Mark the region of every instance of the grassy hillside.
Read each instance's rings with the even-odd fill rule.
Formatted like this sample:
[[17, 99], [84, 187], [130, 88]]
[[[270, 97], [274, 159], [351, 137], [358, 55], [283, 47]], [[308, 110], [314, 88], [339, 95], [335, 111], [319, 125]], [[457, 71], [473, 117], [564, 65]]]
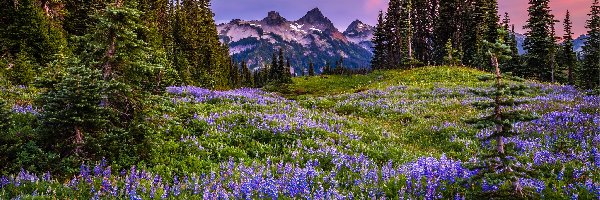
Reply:
[[[38, 182], [21, 178], [21, 187], [15, 184], [16, 177], [7, 178], [10, 184], [0, 185], [0, 197], [27, 196], [36, 191], [47, 191], [50, 185], [58, 198], [76, 196], [87, 197], [157, 197], [168, 193], [167, 197], [190, 198], [195, 195], [206, 195], [202, 198], [308, 198], [323, 199], [400, 197], [433, 199], [469, 196], [470, 190], [480, 190], [483, 186], [465, 188], [457, 182], [474, 174], [463, 165], [477, 155], [482, 147], [477, 136], [483, 134], [465, 123], [466, 119], [484, 114], [472, 108], [471, 103], [484, 99], [474, 94], [473, 90], [489, 90], [491, 86], [478, 81], [477, 77], [486, 73], [466, 68], [427, 67], [405, 71], [378, 71], [368, 75], [295, 78], [288, 92], [282, 95], [255, 89], [243, 89], [231, 91], [213, 91], [191, 87], [171, 87], [164, 95], [156, 96], [148, 107], [146, 120], [147, 142], [151, 147], [143, 163], [118, 175], [104, 165], [88, 168], [84, 164], [81, 174], [63, 185], [58, 182]], [[518, 108], [536, 113], [541, 119], [515, 126], [526, 135], [509, 139], [520, 151], [520, 157], [537, 175], [534, 179], [521, 181], [538, 190], [539, 194], [551, 199], [572, 197], [575, 193], [582, 199], [597, 198], [600, 194], [600, 155], [597, 148], [600, 143], [600, 97], [586, 96], [572, 87], [528, 82], [531, 103]]]

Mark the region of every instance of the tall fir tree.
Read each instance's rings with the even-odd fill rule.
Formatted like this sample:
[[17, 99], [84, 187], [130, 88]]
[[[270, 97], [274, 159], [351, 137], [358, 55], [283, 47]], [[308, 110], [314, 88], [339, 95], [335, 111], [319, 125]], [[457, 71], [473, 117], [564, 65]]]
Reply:
[[402, 9], [402, 0], [390, 0], [388, 9], [385, 20], [385, 24], [387, 43], [387, 53], [385, 58], [386, 60], [385, 64], [386, 68], [393, 68], [397, 67], [401, 63], [402, 57], [402, 43], [403, 39], [401, 37], [401, 28], [399, 25], [401, 24], [402, 20], [401, 16], [403, 12]]
[[[386, 24], [384, 20], [383, 11], [379, 11], [378, 22], [375, 30], [373, 39], [372, 41], [374, 45], [373, 50], [373, 57], [371, 61], [371, 68], [375, 70], [388, 68], [386, 67], [387, 49], [387, 45], [389, 40], [387, 39]], [[310, 68], [309, 70], [309, 76], [310, 74]]]
[[18, 54], [26, 51], [27, 54], [36, 67], [34, 71], [40, 71], [39, 67], [44, 67], [49, 63], [57, 59], [57, 55], [61, 54], [66, 44], [66, 42], [58, 24], [53, 22], [44, 12], [36, 0], [25, 0], [15, 1], [8, 0], [0, 2], [0, 25], [0, 56], [4, 56], [8, 54], [14, 57]]
[[521, 198], [525, 199], [536, 198], [534, 190], [521, 184], [522, 178], [530, 178], [526, 167], [519, 163], [517, 159], [517, 150], [511, 145], [507, 145], [507, 139], [521, 134], [513, 130], [513, 124], [519, 122], [532, 121], [536, 117], [524, 111], [510, 108], [526, 103], [525, 101], [516, 100], [514, 96], [521, 96], [526, 95], [526, 86], [522, 84], [511, 85], [505, 82], [506, 76], [503, 75], [499, 65], [501, 59], [510, 59], [510, 47], [506, 45], [503, 39], [507, 31], [503, 29], [498, 29], [498, 38], [495, 43], [484, 41], [491, 62], [495, 69], [495, 76], [482, 77], [482, 81], [494, 81], [494, 91], [477, 92], [482, 95], [492, 99], [491, 101], [484, 101], [473, 103], [474, 107], [483, 110], [492, 110], [492, 113], [481, 118], [469, 120], [468, 122], [476, 125], [477, 128], [484, 129], [490, 129], [491, 134], [483, 136], [482, 141], [486, 147], [482, 150], [472, 168], [477, 169], [479, 173], [470, 179], [480, 185], [494, 185], [501, 186], [496, 190], [484, 190], [479, 193], [475, 193], [472, 199], [508, 199]]
[[237, 88], [241, 86], [241, 81], [240, 66], [236, 63], [231, 63], [230, 78], [229, 82], [233, 88]]
[[519, 68], [520, 64], [520, 56], [518, 50], [518, 45], [516, 39], [516, 34], [514, 30], [514, 25], [511, 24], [510, 16], [506, 12], [502, 21], [502, 28], [505, 30], [511, 30], [506, 34], [505, 34], [503, 39], [506, 45], [509, 46], [511, 52], [510, 57], [511, 55], [511, 59], [507, 61], [501, 61], [501, 69], [505, 72], [510, 72], [510, 73], [514, 72]]
[[241, 66], [242, 82], [242, 86], [248, 88], [254, 87], [255, 84], [254, 83], [253, 75], [251, 71], [248, 67], [246, 62], [244, 61], [242, 61]]
[[140, 19], [141, 12], [132, 5], [117, 1], [117, 3], [108, 5], [103, 11], [98, 13], [93, 17], [99, 22], [94, 25], [86, 35], [79, 38], [84, 45], [85, 50], [82, 54], [82, 63], [87, 66], [91, 66], [101, 70], [103, 75], [103, 79], [107, 81], [117, 81], [135, 89], [147, 91], [155, 90], [156, 78], [159, 74], [159, 70], [165, 66], [166, 59], [164, 54], [158, 54], [144, 41], [140, 37], [139, 33], [144, 33], [148, 30]]
[[315, 76], [314, 64], [311, 60], [309, 63], [308, 74], [308, 76]]
[[278, 58], [276, 53], [274, 53], [272, 54], [271, 65], [269, 66], [268, 73], [268, 78], [267, 78], [269, 82], [273, 81], [279, 78], [279, 73], [278, 75], [279, 69], [279, 63]]
[[524, 28], [529, 30], [528, 31], [524, 46], [528, 53], [526, 57], [526, 65], [520, 73], [522, 75], [544, 81], [551, 81], [551, 51], [554, 45], [552, 36], [551, 35], [551, 28], [553, 21], [553, 17], [549, 5], [549, 0], [530, 0], [528, 9], [529, 17]]
[[82, 36], [88, 33], [92, 27], [94, 27], [97, 22], [97, 18], [92, 17], [101, 10], [103, 10], [110, 1], [104, 0], [68, 0], [70, 1], [65, 1], [64, 6], [65, 14], [63, 22], [63, 29], [71, 36]]
[[219, 42], [216, 26], [210, 6], [210, 0], [178, 0], [173, 2], [173, 23], [172, 27], [173, 43], [172, 56], [176, 59], [174, 63], [175, 68], [180, 72], [180, 76], [190, 84], [212, 88], [225, 89], [229, 86], [229, 78], [231, 70], [228, 48]]
[[567, 10], [563, 24], [564, 30], [562, 51], [560, 56], [562, 61], [558, 64], [565, 67], [567, 71], [567, 83], [571, 85], [575, 85], [575, 78], [574, 74], [577, 63], [577, 59], [576, 54], [573, 49], [574, 49], [574, 44], [573, 37], [571, 16], [569, 11]]
[[594, 0], [591, 9], [590, 18], [591, 19], [587, 20], [586, 27], [588, 30], [588, 34], [589, 38], [585, 41], [585, 45], [583, 48], [583, 53], [584, 57], [579, 75], [579, 83], [581, 87], [588, 89], [592, 89], [600, 86], [600, 4], [598, 0]]
[[494, 43], [498, 38], [499, 36], [497, 31], [500, 27], [500, 23], [499, 25], [500, 20], [498, 12], [498, 5], [497, 0], [485, 0], [484, 19], [483, 21], [485, 33], [484, 31], [484, 40]]

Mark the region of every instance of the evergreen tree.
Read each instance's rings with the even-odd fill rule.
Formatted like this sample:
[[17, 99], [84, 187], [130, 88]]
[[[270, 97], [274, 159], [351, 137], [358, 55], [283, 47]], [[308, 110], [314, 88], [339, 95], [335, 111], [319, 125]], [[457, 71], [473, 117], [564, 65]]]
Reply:
[[[14, 56], [25, 51], [31, 61], [35, 66], [40, 67], [44, 66], [52, 61], [56, 60], [56, 55], [61, 54], [63, 47], [66, 46], [66, 42], [58, 26], [51, 21], [45, 14], [43, 10], [38, 5], [38, 1], [34, 0], [20, 0], [18, 1], [6, 0], [0, 2], [0, 26], [0, 54], [4, 55], [7, 53]], [[35, 67], [34, 71], [40, 70]]]
[[445, 47], [448, 41], [451, 41], [453, 37], [457, 30], [456, 24], [458, 24], [456, 15], [458, 6], [456, 0], [449, 0], [447, 1], [441, 1], [439, 9], [438, 17], [435, 22], [434, 37], [433, 39], [436, 47], [434, 52], [435, 58], [434, 63], [440, 64], [444, 62], [444, 57], [448, 54]]
[[332, 74], [332, 70], [330, 65], [329, 62], [326, 62], [326, 63], [323, 70], [322, 74], [326, 75], [330, 75]]
[[503, 37], [505, 44], [510, 47], [511, 51], [511, 59], [507, 61], [501, 61], [502, 70], [505, 72], [514, 72], [519, 68], [520, 62], [520, 58], [518, 50], [518, 45], [516, 39], [516, 34], [514, 30], [514, 25], [511, 25], [511, 21], [508, 13], [505, 13], [504, 17], [502, 21], [502, 27], [506, 30], [512, 30], [507, 34]]
[[452, 66], [456, 66], [460, 65], [460, 56], [458, 50], [457, 51], [454, 47], [453, 49], [453, 44], [451, 39], [449, 39], [445, 46], [445, 51], [446, 49], [447, 54], [444, 58], [444, 64], [447, 65]]
[[69, 35], [74, 36], [82, 36], [88, 33], [92, 27], [94, 27], [97, 22], [97, 18], [92, 17], [101, 10], [103, 10], [109, 1], [105, 0], [68, 0], [70, 1], [65, 1], [64, 6], [66, 12], [64, 18], [63, 23], [63, 28]]
[[139, 19], [141, 12], [131, 5], [118, 2], [106, 7], [104, 11], [94, 16], [97, 22], [95, 26], [91, 28], [89, 33], [79, 38], [84, 44], [86, 50], [82, 56], [82, 63], [86, 66], [93, 66], [101, 70], [105, 81], [117, 81], [135, 89], [139, 89], [147, 91], [153, 91], [156, 87], [156, 80], [160, 73], [160, 69], [165, 67], [166, 59], [164, 54], [159, 54], [140, 38], [138, 33], [143, 33], [148, 30]]
[[230, 78], [229, 82], [230, 82], [232, 87], [235, 88], [237, 88], [241, 86], [241, 77], [242, 79], [240, 72], [240, 67], [235, 63], [231, 63], [231, 67]]
[[573, 49], [574, 45], [572, 35], [573, 35], [572, 28], [572, 23], [570, 18], [570, 12], [567, 10], [565, 18], [563, 24], [564, 30], [563, 41], [563, 45], [561, 54], [561, 61], [560, 65], [565, 67], [567, 71], [567, 83], [571, 85], [575, 85], [574, 75], [575, 67], [577, 63], [577, 58], [575, 53]]
[[268, 78], [267, 78], [269, 82], [273, 81], [279, 78], [279, 76], [278, 72], [280, 71], [279, 68], [279, 63], [277, 55], [274, 53], [273, 52], [272, 57], [271, 64], [269, 69], [268, 70]]
[[[506, 30], [500, 29], [498, 32], [499, 37], [495, 43], [484, 41], [485, 46], [488, 47], [488, 54], [495, 69], [495, 77], [481, 77], [483, 81], [494, 80], [494, 86], [495, 90], [490, 92], [478, 92], [494, 100], [490, 101], [485, 101], [473, 103], [475, 107], [482, 110], [494, 109], [491, 114], [478, 119], [472, 119], [467, 122], [475, 124], [477, 128], [484, 129], [492, 129], [491, 134], [483, 136], [482, 141], [487, 147], [478, 157], [477, 161], [472, 168], [479, 169], [478, 174], [471, 179], [479, 185], [487, 184], [499, 186], [499, 190], [489, 191], [484, 191], [471, 198], [498, 199], [531, 198], [535, 191], [531, 188], [526, 188], [519, 182], [523, 178], [529, 178], [526, 167], [518, 163], [516, 156], [517, 150], [512, 146], [507, 146], [505, 142], [507, 138], [519, 135], [519, 133], [513, 131], [513, 123], [528, 121], [535, 119], [532, 115], [520, 110], [511, 110], [510, 108], [527, 102], [516, 100], [514, 96], [521, 96], [526, 94], [525, 90], [526, 88], [523, 84], [511, 85], [504, 82], [499, 65], [501, 59], [510, 59], [510, 47], [506, 45], [503, 40]], [[509, 187], [505, 187], [508, 183]]]
[[108, 83], [102, 79], [100, 71], [81, 66], [81, 64], [75, 62], [68, 68], [63, 80], [56, 84], [55, 88], [42, 95], [41, 99], [43, 107], [43, 111], [41, 115], [43, 140], [48, 149], [59, 154], [63, 158], [74, 156], [76, 160], [80, 158], [93, 158], [103, 144], [96, 143], [105, 133], [111, 129], [110, 118], [111, 114], [111, 110], [101, 103], [107, 94]]
[[407, 64], [411, 69], [413, 66], [414, 60], [413, 46], [412, 44], [414, 35], [414, 31], [412, 15], [413, 11], [413, 5], [412, 0], [404, 0], [402, 16], [404, 20], [402, 21], [403, 25], [402, 35], [404, 39], [405, 58], [405, 64]]
[[403, 40], [401, 37], [401, 29], [400, 25], [402, 20], [401, 16], [403, 12], [402, 9], [402, 0], [390, 0], [388, 9], [385, 20], [385, 26], [387, 42], [386, 55], [385, 59], [386, 59], [385, 65], [386, 69], [398, 67], [400, 65], [402, 58], [402, 44]]
[[484, 22], [483, 20], [484, 28], [484, 40], [494, 43], [498, 38], [499, 37], [497, 31], [500, 27], [499, 22], [500, 21], [498, 11], [498, 5], [497, 0], [485, 0], [484, 15]]
[[173, 23], [172, 27], [173, 37], [173, 49], [174, 67], [179, 71], [182, 78], [188, 80], [191, 84], [214, 88], [226, 88], [229, 84], [230, 68], [231, 70], [228, 48], [219, 42], [216, 26], [213, 17], [214, 15], [210, 9], [210, 4], [209, 0], [178, 0], [173, 2]]
[[314, 65], [312, 61], [309, 62], [308, 75], [311, 76], [315, 76]]
[[413, 6], [412, 20], [411, 20], [413, 28], [413, 45], [412, 45], [414, 52], [413, 58], [429, 65], [433, 59], [433, 53], [434, 47], [432, 42], [433, 35], [433, 31], [435, 26], [434, 22], [436, 21], [438, 14], [439, 0], [412, 0]]
[[283, 51], [283, 48], [280, 48], [278, 54], [277, 73], [277, 78], [278, 83], [285, 83], [287, 79], [288, 73], [289, 75], [289, 69], [286, 74], [286, 66], [285, 59]]
[[10, 69], [10, 81], [14, 84], [19, 85], [23, 85], [27, 86], [31, 84], [34, 80], [35, 76], [34, 68], [36, 68], [32, 60], [29, 56], [27, 52], [28, 51], [24, 51], [18, 54], [17, 53], [17, 57], [14, 63]]
[[551, 31], [550, 33], [552, 44], [550, 47], [550, 53], [549, 57], [551, 59], [549, 60], [550, 66], [550, 78], [551, 76], [550, 81], [554, 83], [555, 82], [558, 75], [559, 67], [557, 63], [557, 58], [556, 58], [558, 50], [557, 40], [556, 36], [555, 23], [554, 17], [551, 24]]
[[[387, 56], [387, 44], [388, 42], [385, 23], [382, 10], [379, 13], [377, 26], [376, 27], [372, 41], [374, 46], [373, 49], [373, 57], [371, 61], [371, 68], [375, 70], [382, 69], [386, 68], [386, 64], [385, 64]], [[310, 68], [309, 71], [309, 76], [311, 76], [310, 73]]]
[[586, 27], [588, 30], [588, 34], [589, 38], [587, 39], [583, 48], [584, 59], [582, 64], [581, 69], [579, 76], [580, 86], [584, 88], [591, 89], [600, 86], [600, 4], [598, 0], [594, 0], [591, 9], [590, 18], [587, 22]]
[[528, 9], [529, 17], [527, 24], [524, 28], [529, 30], [525, 42], [524, 47], [528, 53], [526, 59], [527, 59], [525, 68], [521, 71], [521, 75], [528, 77], [536, 78], [542, 81], [550, 81], [551, 77], [551, 51], [554, 45], [552, 36], [551, 35], [551, 27], [553, 22], [553, 18], [549, 5], [549, 0], [530, 0]]
[[465, 7], [465, 12], [462, 17], [463, 30], [462, 39], [462, 48], [464, 53], [463, 60], [464, 65], [481, 67], [483, 65], [480, 63], [488, 62], [488, 59], [483, 59], [482, 46], [482, 42], [484, 39], [484, 21], [486, 6], [486, 1], [475, 0], [477, 1], [468, 1]]
[[242, 86], [248, 88], [254, 87], [254, 81], [255, 81], [252, 76], [253, 76], [252, 72], [250, 70], [247, 65], [245, 61], [242, 61], [241, 65], [242, 75]]

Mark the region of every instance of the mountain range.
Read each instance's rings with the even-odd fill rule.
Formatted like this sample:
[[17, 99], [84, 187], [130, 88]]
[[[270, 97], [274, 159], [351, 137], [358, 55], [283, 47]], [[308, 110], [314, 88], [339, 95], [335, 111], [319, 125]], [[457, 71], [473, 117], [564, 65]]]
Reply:
[[[270, 11], [263, 20], [249, 20], [235, 19], [229, 22], [217, 25], [220, 41], [230, 46], [230, 53], [235, 61], [246, 61], [251, 69], [262, 68], [269, 64], [273, 53], [275, 53], [280, 49], [284, 49], [285, 55], [289, 60], [292, 67], [292, 73], [299, 75], [307, 68], [310, 62], [315, 64], [316, 70], [318, 74], [328, 62], [331, 66], [342, 57], [345, 67], [352, 68], [369, 67], [372, 56], [372, 40], [375, 27], [357, 20], [353, 21], [342, 33], [319, 9], [315, 8], [309, 11], [300, 19], [291, 21], [281, 16], [278, 12]], [[517, 33], [516, 37], [519, 54], [525, 54], [524, 45], [526, 35]], [[574, 50], [579, 53], [582, 49], [587, 36], [583, 35], [574, 40]]]
[[[574, 39], [573, 44], [574, 42], [574, 46], [573, 50], [577, 53], [580, 54], [583, 50], [583, 46], [586, 44], [584, 44], [588, 37], [587, 35], [582, 35]], [[519, 51], [519, 54], [522, 55], [526, 53], [526, 51], [524, 48], [524, 44], [525, 40], [527, 37], [526, 35], [518, 33], [516, 33], [517, 47]]]
[[290, 61], [294, 73], [299, 75], [312, 61], [315, 65], [317, 73], [328, 63], [333, 66], [336, 61], [343, 59], [344, 67], [354, 68], [368, 67], [372, 56], [372, 47], [371, 38], [373, 37], [374, 27], [357, 20], [351, 23], [344, 32], [340, 32], [328, 18], [324, 16], [319, 9], [315, 8], [298, 20], [291, 21], [281, 16], [278, 12], [272, 11], [262, 20], [247, 20], [235, 19], [230, 22], [217, 25], [220, 40], [230, 46], [230, 53], [236, 61], [246, 61], [249, 67], [254, 69], [263, 67], [271, 62], [270, 57], [280, 48], [284, 49], [285, 55]]

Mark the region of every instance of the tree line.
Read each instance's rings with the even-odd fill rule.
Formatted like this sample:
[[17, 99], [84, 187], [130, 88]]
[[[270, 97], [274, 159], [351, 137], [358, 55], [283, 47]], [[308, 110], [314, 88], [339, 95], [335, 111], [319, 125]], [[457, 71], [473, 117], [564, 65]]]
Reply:
[[[373, 69], [403, 69], [426, 65], [470, 66], [489, 71], [494, 71], [485, 46], [485, 41], [494, 43], [500, 39], [511, 49], [511, 59], [502, 61], [502, 70], [523, 77], [549, 82], [557, 82], [571, 84], [590, 89], [600, 86], [600, 8], [597, 0], [593, 0], [589, 19], [586, 26], [589, 38], [586, 43], [580, 60], [573, 49], [573, 37], [571, 16], [568, 10], [564, 16], [563, 25], [565, 34], [561, 37], [556, 36], [555, 25], [560, 22], [551, 13], [548, 0], [529, 0], [529, 19], [524, 27], [527, 31], [524, 46], [527, 54], [519, 55], [514, 27], [511, 23], [509, 15], [505, 13], [502, 20], [498, 12], [498, 0], [391, 0], [387, 12], [380, 12], [373, 40], [374, 48]], [[497, 29], [505, 29], [509, 33], [503, 36], [498, 34]]]

